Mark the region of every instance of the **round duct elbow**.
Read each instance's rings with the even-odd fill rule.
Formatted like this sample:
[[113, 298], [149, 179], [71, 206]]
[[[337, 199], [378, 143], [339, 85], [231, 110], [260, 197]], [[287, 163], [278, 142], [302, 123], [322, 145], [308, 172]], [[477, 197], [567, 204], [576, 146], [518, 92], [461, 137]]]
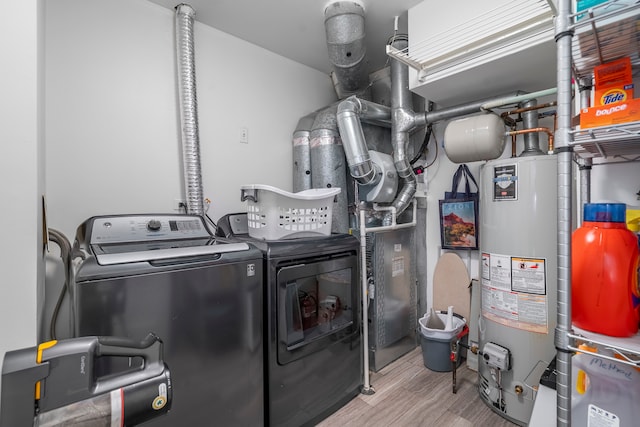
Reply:
[[334, 70], [334, 76], [343, 91], [353, 92], [366, 87], [368, 80], [365, 59], [366, 53], [365, 40], [365, 28], [364, 9], [362, 5], [353, 1], [339, 1], [328, 5], [325, 9], [325, 29], [329, 58]]
[[444, 137], [444, 149], [449, 159], [455, 163], [462, 163], [475, 161], [496, 159], [503, 153], [505, 145], [505, 126], [503, 120], [498, 116], [494, 114], [483, 114], [450, 121], [445, 130]]

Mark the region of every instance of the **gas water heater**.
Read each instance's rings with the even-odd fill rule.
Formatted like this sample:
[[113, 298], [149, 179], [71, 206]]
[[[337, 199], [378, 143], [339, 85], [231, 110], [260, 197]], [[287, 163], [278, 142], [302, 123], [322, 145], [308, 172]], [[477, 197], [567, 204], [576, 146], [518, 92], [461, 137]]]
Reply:
[[480, 397], [496, 412], [515, 423], [525, 425], [530, 418], [540, 377], [546, 367], [555, 355], [554, 330], [556, 325], [557, 253], [557, 161], [555, 155], [537, 155], [525, 157], [500, 159], [487, 162], [481, 169], [480, 235], [482, 292], [479, 326], [479, 350], [483, 353], [478, 365]]

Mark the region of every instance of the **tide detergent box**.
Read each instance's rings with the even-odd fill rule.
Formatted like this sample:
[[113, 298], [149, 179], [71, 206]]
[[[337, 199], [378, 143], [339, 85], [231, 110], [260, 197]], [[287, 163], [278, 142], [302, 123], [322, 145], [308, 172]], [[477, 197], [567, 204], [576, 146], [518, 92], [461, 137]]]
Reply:
[[640, 98], [637, 98], [602, 106], [596, 106], [582, 109], [580, 115], [580, 125], [581, 129], [617, 124], [636, 121], [640, 121]]
[[610, 62], [594, 67], [594, 81], [595, 85], [593, 106], [602, 106], [630, 100], [633, 98], [633, 88], [634, 88], [632, 75], [631, 62], [629, 57], [625, 57], [618, 60]]

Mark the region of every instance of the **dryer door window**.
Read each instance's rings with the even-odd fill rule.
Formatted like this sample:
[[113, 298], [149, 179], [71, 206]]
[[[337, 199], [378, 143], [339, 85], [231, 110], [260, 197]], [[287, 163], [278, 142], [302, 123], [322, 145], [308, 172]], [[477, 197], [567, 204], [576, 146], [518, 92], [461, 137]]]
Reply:
[[357, 256], [348, 256], [336, 259], [332, 259], [281, 268], [278, 272], [277, 313], [277, 321], [279, 357], [280, 362], [293, 360], [308, 352], [313, 352], [331, 345], [339, 336], [350, 335], [353, 331], [357, 331], [358, 315]]

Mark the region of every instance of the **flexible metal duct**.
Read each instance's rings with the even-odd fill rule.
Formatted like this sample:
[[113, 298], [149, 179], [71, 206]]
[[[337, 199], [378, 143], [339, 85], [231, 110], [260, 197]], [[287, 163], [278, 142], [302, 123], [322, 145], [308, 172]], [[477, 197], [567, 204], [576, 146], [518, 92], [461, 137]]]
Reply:
[[368, 78], [365, 61], [366, 49], [364, 40], [365, 36], [364, 25], [364, 10], [361, 5], [352, 1], [340, 1], [328, 5], [325, 9], [325, 29], [329, 58], [333, 68], [333, 76], [336, 81], [336, 92], [340, 98], [346, 97], [344, 93], [353, 93], [366, 87], [368, 83]]
[[[409, 87], [408, 67], [397, 60], [391, 58], [391, 77], [392, 83], [391, 110], [392, 116], [391, 139], [393, 150], [394, 162], [398, 175], [404, 182], [403, 186], [391, 205], [396, 209], [396, 215], [401, 214], [409, 205], [413, 199], [417, 186], [416, 178], [406, 154], [406, 150], [409, 142], [409, 132], [421, 123], [416, 123], [416, 115], [412, 109], [411, 93]], [[400, 50], [405, 49], [408, 45], [408, 41], [405, 37], [392, 42], [393, 47]], [[384, 221], [385, 225], [391, 220], [391, 214], [387, 214]]]
[[196, 90], [193, 29], [195, 12], [191, 5], [181, 4], [176, 7], [176, 36], [177, 58], [178, 81], [180, 104], [180, 114], [183, 160], [187, 213], [198, 215], [205, 215], [201, 170], [198, 123]]
[[312, 187], [310, 148], [310, 133], [317, 113], [315, 112], [301, 118], [293, 134], [293, 191], [297, 192], [313, 188]]

